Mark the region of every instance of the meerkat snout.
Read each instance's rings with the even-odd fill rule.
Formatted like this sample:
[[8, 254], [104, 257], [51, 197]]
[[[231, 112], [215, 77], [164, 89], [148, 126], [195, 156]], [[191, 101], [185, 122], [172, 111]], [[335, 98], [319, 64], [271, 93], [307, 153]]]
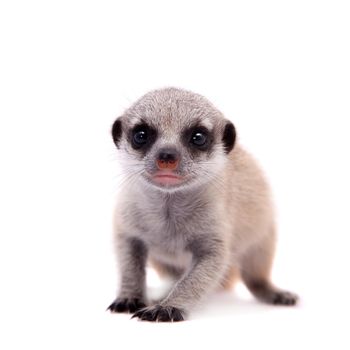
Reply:
[[180, 156], [179, 152], [173, 147], [169, 147], [165, 148], [161, 148], [156, 156], [156, 160], [157, 170], [152, 174], [150, 176], [153, 182], [159, 185], [172, 186], [180, 184], [183, 180], [182, 176], [176, 173], [176, 168], [177, 170], [179, 164]]
[[[173, 88], [151, 91], [141, 98], [113, 123], [112, 134], [126, 179], [120, 190], [115, 216], [115, 233], [117, 254], [121, 274], [120, 287], [117, 298], [108, 308], [113, 312], [132, 312], [138, 319], [152, 321], [181, 321], [207, 295], [219, 286], [228, 287], [236, 276], [241, 278], [253, 295], [262, 301], [273, 304], [294, 305], [297, 301], [297, 295], [278, 288], [271, 283], [270, 274], [275, 249], [276, 233], [273, 207], [268, 185], [257, 163], [236, 141], [236, 130], [233, 124], [205, 98], [191, 92]], [[147, 301], [145, 268], [148, 261], [163, 274], [171, 276], [174, 280], [173, 289], [156, 304]]]

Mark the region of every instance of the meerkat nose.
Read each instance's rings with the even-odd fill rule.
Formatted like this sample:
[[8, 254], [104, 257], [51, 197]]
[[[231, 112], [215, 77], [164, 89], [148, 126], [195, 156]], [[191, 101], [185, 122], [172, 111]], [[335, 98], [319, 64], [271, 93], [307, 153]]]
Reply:
[[160, 170], [168, 169], [169, 170], [174, 170], [176, 169], [178, 164], [178, 160], [171, 160], [167, 161], [158, 159], [157, 161], [157, 165]]
[[172, 149], [164, 149], [159, 152], [156, 163], [157, 163], [157, 167], [161, 170], [167, 169], [170, 170], [175, 170], [177, 167], [179, 162], [179, 158], [178, 153], [176, 150]]

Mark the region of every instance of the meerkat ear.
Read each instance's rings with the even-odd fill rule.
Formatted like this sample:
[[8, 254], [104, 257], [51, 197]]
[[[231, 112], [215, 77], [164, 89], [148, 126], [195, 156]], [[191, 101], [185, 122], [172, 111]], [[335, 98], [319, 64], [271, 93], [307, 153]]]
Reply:
[[234, 125], [229, 121], [228, 120], [225, 126], [222, 139], [224, 146], [225, 152], [228, 154], [233, 148], [235, 144], [236, 136], [236, 131]]
[[112, 128], [111, 132], [112, 136], [114, 142], [118, 149], [119, 145], [119, 142], [122, 135], [122, 125], [121, 118], [118, 118], [114, 123], [112, 127]]

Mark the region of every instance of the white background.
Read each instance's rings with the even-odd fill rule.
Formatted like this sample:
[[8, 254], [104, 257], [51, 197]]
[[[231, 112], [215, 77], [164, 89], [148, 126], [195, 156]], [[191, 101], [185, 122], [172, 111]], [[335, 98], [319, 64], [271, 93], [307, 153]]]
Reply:
[[[48, 349], [199, 348], [208, 347], [240, 349], [262, 347], [271, 349], [320, 348], [349, 349], [349, 234], [350, 170], [349, 166], [350, 86], [350, 14], [348, 1], [179, 1], [1, 1], [0, 6], [0, 178], [1, 229], [0, 234], [0, 341], [2, 349]], [[112, 122], [132, 102], [150, 89], [173, 85], [190, 89], [206, 96], [236, 124], [240, 141], [262, 164], [272, 185], [277, 206], [280, 238], [273, 276], [277, 284], [297, 292], [302, 297], [298, 308], [276, 308], [259, 304], [239, 285], [236, 292], [215, 295], [192, 314], [189, 321], [179, 324], [150, 324], [131, 320], [125, 315], [111, 315], [104, 310], [114, 298], [117, 280], [112, 244], [111, 228], [113, 205], [118, 186], [115, 150], [109, 134]], [[156, 288], [158, 280], [150, 278], [150, 285]]]

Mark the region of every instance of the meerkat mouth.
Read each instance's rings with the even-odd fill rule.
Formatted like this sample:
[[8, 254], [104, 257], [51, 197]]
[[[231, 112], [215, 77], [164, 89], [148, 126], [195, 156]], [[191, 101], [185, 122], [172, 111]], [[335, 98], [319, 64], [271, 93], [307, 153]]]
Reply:
[[153, 174], [152, 174], [151, 178], [153, 182], [159, 185], [168, 186], [172, 186], [181, 184], [184, 180], [183, 177], [176, 174], [172, 172], [165, 172], [161, 171], [163, 172], [157, 172]]

